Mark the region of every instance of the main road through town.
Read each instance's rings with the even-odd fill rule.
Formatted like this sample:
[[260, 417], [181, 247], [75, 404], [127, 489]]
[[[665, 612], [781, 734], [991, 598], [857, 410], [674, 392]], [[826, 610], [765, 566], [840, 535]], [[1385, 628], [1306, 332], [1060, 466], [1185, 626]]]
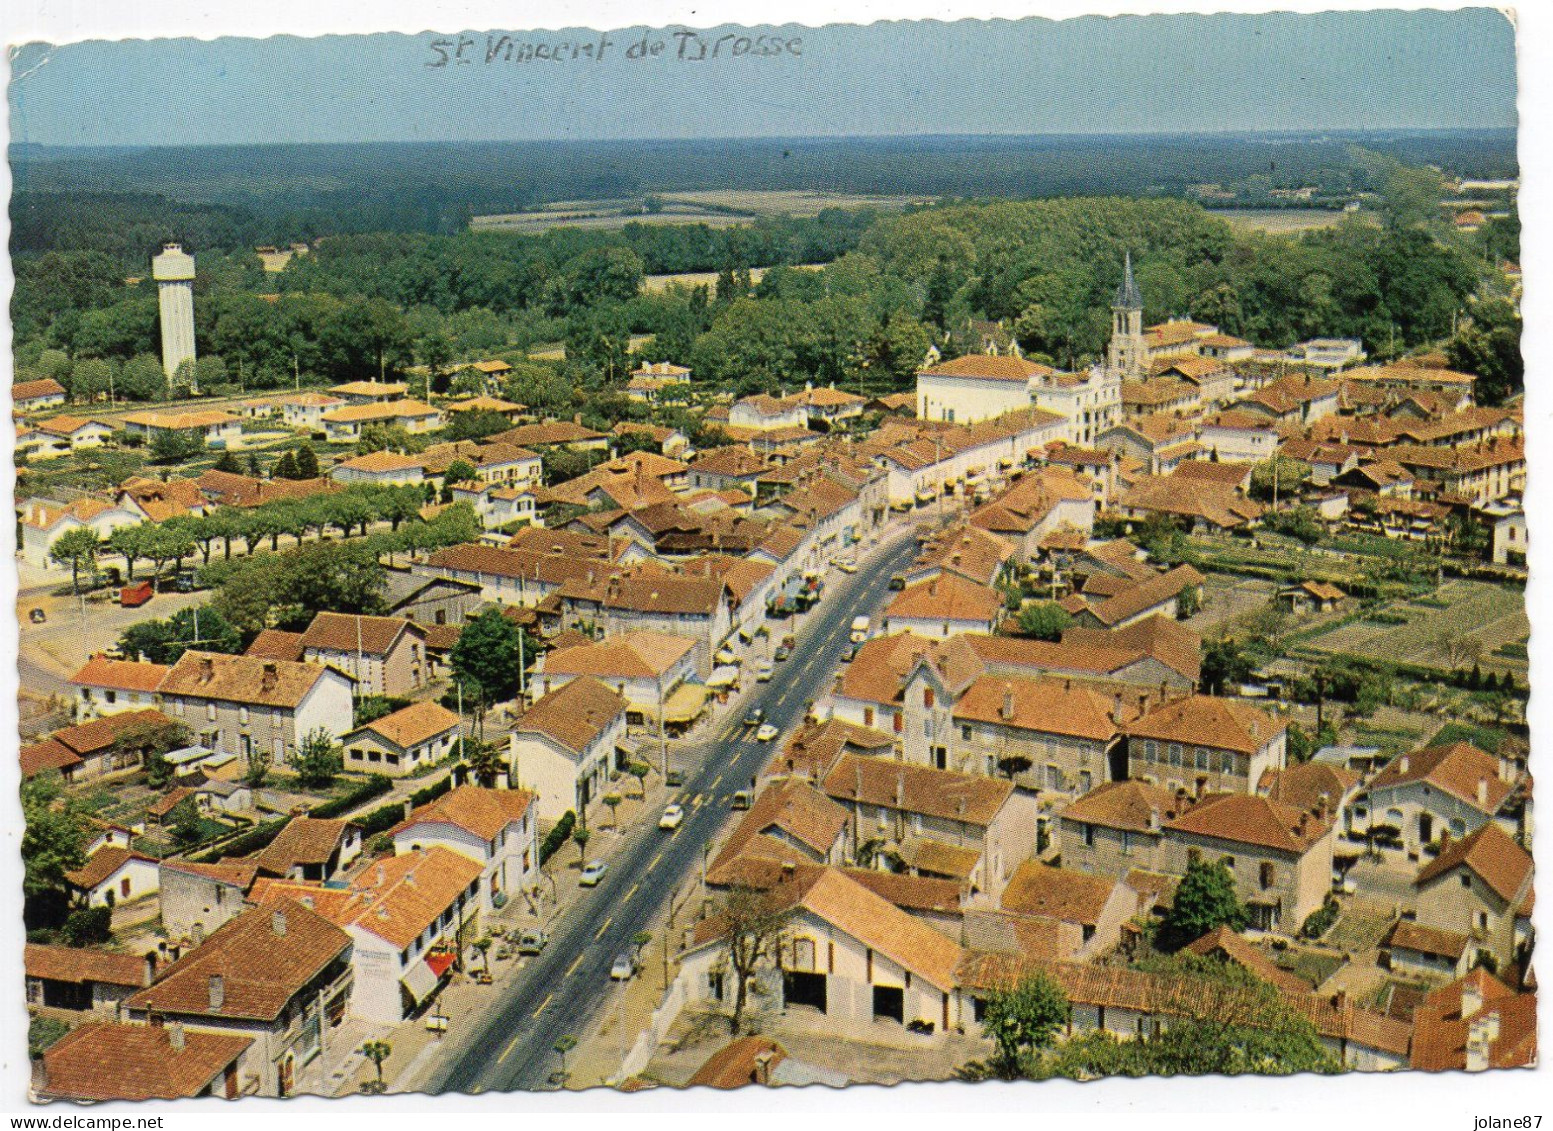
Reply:
[[851, 577], [838, 573], [799, 636], [792, 658], [777, 665], [773, 681], [755, 684], [713, 739], [702, 744], [699, 765], [688, 769], [676, 799], [687, 805], [685, 820], [674, 833], [661, 832], [649, 815], [610, 859], [608, 871], [597, 889], [585, 893], [552, 924], [550, 945], [515, 978], [428, 1081], [425, 1091], [505, 1091], [549, 1088], [559, 1063], [553, 1047], [563, 1035], [583, 1036], [602, 1012], [610, 993], [610, 968], [616, 955], [633, 949], [632, 938], [667, 912], [668, 902], [703, 866], [703, 852], [728, 816], [732, 793], [746, 788], [773, 754], [774, 744], [757, 742], [753, 730], [740, 727], [743, 713], [758, 706], [785, 737], [828, 687], [848, 640], [852, 620], [859, 615], [875, 616], [886, 601], [889, 577], [903, 570], [917, 548], [913, 537], [893, 531]]

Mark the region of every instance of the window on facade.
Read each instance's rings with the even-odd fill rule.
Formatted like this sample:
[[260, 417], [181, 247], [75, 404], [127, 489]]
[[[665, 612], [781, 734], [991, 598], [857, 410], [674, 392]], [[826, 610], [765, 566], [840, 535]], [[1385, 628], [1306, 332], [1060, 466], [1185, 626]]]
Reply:
[[934, 692], [932, 688], [925, 688], [923, 692], [923, 707], [930, 710], [934, 705]]
[[1130, 833], [1124, 830], [1121, 834], [1121, 852], [1124, 856], [1132, 854], [1132, 842]]
[[1469, 888], [1472, 886], [1470, 873], [1464, 872], [1460, 876], [1460, 880], [1462, 888]]
[[1219, 757], [1219, 771], [1222, 773], [1233, 773], [1235, 766], [1235, 759], [1233, 753], [1226, 751], [1221, 751]]
[[1095, 826], [1088, 824], [1082, 825], [1084, 843], [1086, 847], [1093, 847], [1095, 842]]
[[1196, 768], [1200, 770], [1206, 770], [1210, 768], [1209, 763], [1209, 751], [1200, 747], [1195, 750], [1194, 759]]
[[1172, 766], [1182, 766], [1182, 761], [1183, 751], [1181, 745], [1172, 743], [1168, 748], [1169, 764]]
[[[114, 704], [117, 700], [116, 692], [112, 690], [107, 690], [104, 694], [105, 701], [109, 704]], [[89, 699], [89, 693], [83, 692]]]
[[250, 715], [249, 708], [245, 705], [239, 707], [239, 723], [246, 725], [249, 721]]
[[1261, 862], [1259, 870], [1259, 879], [1261, 887], [1265, 890], [1274, 886], [1276, 882], [1276, 870], [1274, 864], [1270, 862]]
[[968, 724], [961, 725], [961, 737], [963, 741], [970, 741], [972, 736], [972, 727]]
[[894, 733], [901, 734], [904, 732], [904, 719], [901, 713], [897, 712], [892, 715], [892, 725]]
[[866, 727], [872, 727], [874, 723], [874, 709], [871, 707], [865, 707], [863, 711], [863, 725]]

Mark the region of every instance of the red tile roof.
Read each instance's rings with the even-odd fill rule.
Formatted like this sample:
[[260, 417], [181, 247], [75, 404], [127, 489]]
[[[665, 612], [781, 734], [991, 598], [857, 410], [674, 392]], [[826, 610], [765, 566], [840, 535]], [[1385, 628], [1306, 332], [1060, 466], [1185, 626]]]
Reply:
[[196, 1031], [181, 1032], [182, 1047], [177, 1049], [173, 1032], [168, 1027], [95, 1022], [86, 1022], [61, 1039], [43, 1054], [44, 1081], [38, 1089], [40, 1096], [89, 1102], [191, 1099], [205, 1091], [237, 1061], [252, 1042], [251, 1037]]

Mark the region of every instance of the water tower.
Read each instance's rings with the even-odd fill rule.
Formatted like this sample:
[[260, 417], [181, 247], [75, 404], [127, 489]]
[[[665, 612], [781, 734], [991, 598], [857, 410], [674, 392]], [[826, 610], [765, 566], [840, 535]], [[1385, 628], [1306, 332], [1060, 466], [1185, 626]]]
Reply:
[[165, 374], [170, 383], [183, 361], [194, 361], [196, 355], [192, 288], [195, 275], [195, 260], [176, 242], [168, 242], [152, 261], [152, 275], [158, 286], [163, 365]]

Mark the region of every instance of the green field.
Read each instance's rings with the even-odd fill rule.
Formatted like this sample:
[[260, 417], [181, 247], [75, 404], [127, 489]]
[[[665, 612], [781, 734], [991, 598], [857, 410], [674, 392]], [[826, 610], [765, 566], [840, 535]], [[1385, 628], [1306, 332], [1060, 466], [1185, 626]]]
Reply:
[[[1471, 665], [1475, 658], [1484, 671], [1510, 670], [1523, 679], [1529, 665], [1522, 659], [1495, 653], [1501, 646], [1526, 639], [1530, 631], [1523, 591], [1515, 587], [1468, 580], [1451, 580], [1434, 592], [1431, 597], [1447, 604], [1446, 608], [1400, 600], [1385, 607], [1387, 613], [1406, 618], [1406, 624], [1390, 624], [1372, 619], [1359, 619], [1308, 639], [1306, 647], [1321, 652], [1354, 654], [1449, 670]], [[1476, 658], [1468, 648], [1453, 659], [1442, 644], [1448, 639], [1482, 647]]]

